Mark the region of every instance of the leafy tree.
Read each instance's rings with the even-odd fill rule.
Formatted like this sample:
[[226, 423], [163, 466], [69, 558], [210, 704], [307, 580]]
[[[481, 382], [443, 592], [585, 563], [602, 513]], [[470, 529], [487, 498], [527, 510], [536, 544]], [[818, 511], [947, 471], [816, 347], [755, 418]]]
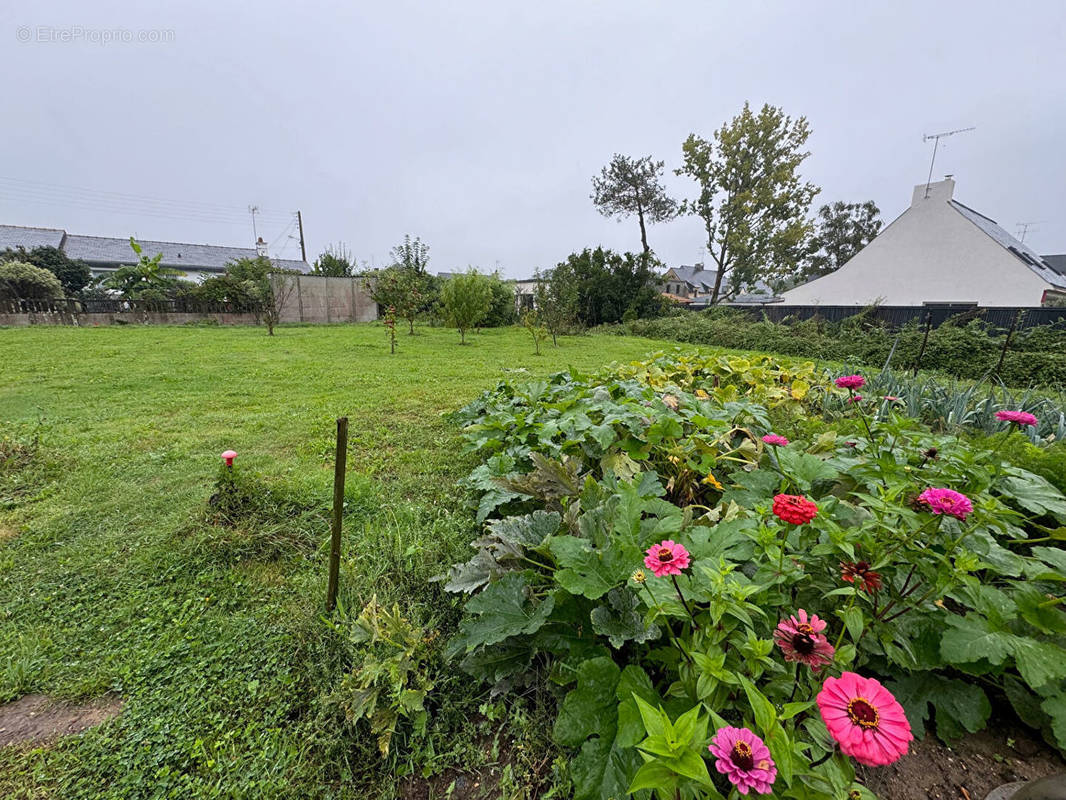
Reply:
[[540, 346], [549, 333], [542, 323], [536, 310], [533, 309], [524, 311], [521, 316], [521, 322], [524, 328], [530, 333], [535, 345], [535, 353], [537, 356], [541, 355], [541, 351]]
[[207, 279], [194, 291], [198, 299], [228, 304], [256, 313], [268, 329], [268, 335], [273, 336], [275, 327], [295, 294], [297, 272], [280, 269], [265, 256], [236, 259], [227, 264], [225, 274]]
[[578, 293], [576, 281], [569, 279], [570, 275], [562, 274], [557, 281], [553, 274], [545, 274], [538, 270], [534, 275], [536, 283], [533, 294], [534, 306], [539, 320], [552, 337], [553, 345], [558, 346], [557, 336], [576, 322], [576, 313]]
[[815, 221], [815, 233], [810, 237], [808, 255], [802, 266], [800, 277], [809, 280], [829, 274], [836, 270], [853, 257], [876, 237], [883, 225], [878, 207], [872, 200], [861, 203], [845, 203], [838, 201], [821, 207]]
[[708, 253], [718, 267], [711, 302], [716, 304], [724, 294], [723, 287], [728, 285], [729, 296], [760, 279], [773, 282], [795, 271], [811, 228], [805, 217], [818, 188], [801, 180], [797, 169], [810, 153], [803, 150], [810, 132], [806, 118], [791, 119], [780, 109], [767, 104], [755, 115], [746, 102], [741, 113], [714, 133], [711, 142], [691, 134], [683, 144], [683, 165], [676, 173], [693, 178], [699, 184], [699, 195], [682, 203], [682, 212], [698, 216], [704, 221]]
[[67, 296], [75, 296], [91, 283], [92, 278], [89, 266], [84, 261], [72, 259], [59, 249], [48, 246], [41, 246], [28, 251], [21, 246], [16, 249], [9, 249], [0, 255], [0, 261], [19, 261], [49, 270], [58, 278]]
[[403, 243], [391, 250], [393, 265], [411, 270], [417, 274], [426, 274], [429, 259], [429, 247], [420, 240], [417, 236], [412, 239], [409, 235], [405, 235]]
[[651, 157], [631, 158], [616, 153], [609, 165], [603, 168], [600, 175], [592, 179], [594, 191], [591, 198], [601, 214], [607, 217], [628, 217], [636, 214], [639, 224], [644, 255], [650, 254], [646, 233], [646, 223], [657, 223], [672, 219], [677, 213], [678, 207], [676, 201], [669, 197], [660, 181], [664, 165], [663, 161], [654, 161]]
[[335, 246], [330, 244], [314, 263], [311, 274], [330, 277], [349, 277], [353, 275], [355, 267], [355, 263], [350, 253], [342, 242]]
[[25, 262], [12, 260], [0, 263], [0, 299], [59, 299], [64, 296], [63, 287], [58, 278], [49, 270]]
[[486, 277], [489, 284], [491, 295], [489, 309], [483, 320], [479, 323], [479, 327], [501, 327], [513, 325], [518, 321], [514, 283], [501, 278], [497, 271]]
[[435, 304], [438, 294], [437, 281], [433, 276], [398, 265], [394, 265], [385, 269], [373, 271], [364, 276], [364, 288], [373, 300], [384, 309], [392, 308], [394, 315], [409, 321], [409, 335], [414, 335], [414, 322], [418, 315], [427, 311]]
[[162, 252], [150, 257], [144, 253], [140, 245], [130, 236], [130, 247], [138, 257], [138, 264], [130, 266], [122, 266], [102, 282], [104, 286], [119, 291], [124, 299], [137, 299], [149, 292], [148, 299], [158, 299], [170, 296], [177, 287], [176, 278], [186, 274], [179, 270], [161, 266]]
[[444, 283], [441, 292], [441, 297], [445, 319], [459, 330], [461, 337], [461, 344], [465, 344], [465, 335], [466, 331], [477, 326], [485, 317], [491, 307], [492, 293], [490, 281], [487, 277], [471, 269], [467, 273], [455, 275]]
[[651, 255], [627, 253], [622, 255], [599, 247], [573, 254], [556, 266], [552, 273], [550, 294], [571, 299], [574, 319], [587, 327], [637, 318], [659, 316], [662, 311], [662, 298], [656, 287], [658, 277], [655, 267], [660, 265]]

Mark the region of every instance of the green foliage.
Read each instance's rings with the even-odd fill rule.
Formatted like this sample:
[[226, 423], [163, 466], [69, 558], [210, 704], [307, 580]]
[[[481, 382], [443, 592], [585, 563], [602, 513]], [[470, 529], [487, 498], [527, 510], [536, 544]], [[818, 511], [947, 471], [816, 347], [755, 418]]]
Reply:
[[556, 281], [551, 274], [545, 274], [538, 270], [534, 273], [535, 284], [533, 302], [537, 318], [551, 335], [554, 345], [558, 347], [558, 336], [577, 323], [578, 286], [576, 280], [571, 279], [571, 273], [564, 271]]
[[85, 262], [69, 258], [62, 250], [48, 246], [41, 246], [28, 251], [21, 246], [16, 249], [9, 249], [0, 254], [0, 262], [9, 261], [17, 261], [30, 264], [50, 271], [58, 278], [67, 296], [78, 296], [91, 282], [91, 271]]
[[659, 315], [663, 310], [663, 299], [656, 287], [659, 264], [651, 255], [627, 253], [623, 255], [599, 247], [572, 254], [552, 270], [548, 292], [552, 296], [564, 299], [566, 312], [572, 312], [576, 321], [585, 326], [591, 326]]
[[513, 281], [503, 280], [497, 271], [487, 276], [491, 296], [488, 310], [479, 324], [480, 327], [502, 327], [516, 324], [519, 320], [516, 308], [515, 288]]
[[465, 333], [481, 323], [488, 313], [492, 305], [493, 293], [491, 279], [471, 269], [466, 273], [455, 275], [445, 282], [441, 290], [441, 299], [443, 314], [448, 323], [459, 330], [461, 337], [461, 343], [465, 344]]
[[615, 153], [609, 165], [603, 168], [600, 175], [592, 177], [593, 193], [591, 198], [602, 215], [626, 217], [636, 215], [638, 219], [643, 253], [647, 256], [651, 251], [646, 236], [646, 223], [666, 222], [677, 214], [677, 202], [668, 196], [661, 180], [664, 165], [664, 161], [654, 161], [651, 157], [631, 158]]
[[[619, 333], [802, 357], [840, 361], [880, 369], [889, 361], [897, 368], [908, 369], [917, 362], [925, 329], [912, 322], [897, 332], [861, 313], [836, 324], [817, 319], [779, 323], [758, 320], [745, 311], [720, 307], [706, 313], [634, 321], [614, 329]], [[996, 367], [1005, 334], [993, 331], [979, 321], [959, 320], [958, 324], [946, 324], [932, 330], [920, 364], [922, 368], [976, 381], [985, 377]], [[997, 377], [1008, 385], [1025, 387], [1036, 384], [1058, 387], [1066, 385], [1066, 330], [1045, 326], [1016, 334]]]
[[64, 296], [63, 287], [58, 278], [49, 270], [19, 261], [0, 261], [0, 299], [58, 299]]
[[[334, 699], [341, 704], [350, 723], [366, 719], [381, 755], [387, 757], [398, 727], [405, 722], [411, 727], [410, 736], [416, 739], [424, 737], [429, 719], [426, 702], [435, 685], [435, 661], [438, 654], [432, 645], [436, 634], [411, 622], [402, 615], [398, 603], [388, 609], [380, 604], [375, 594], [363, 609], [348, 630], [350, 641], [367, 649], [360, 665], [344, 677]], [[334, 628], [342, 632], [346, 629], [343, 623], [337, 623]]]
[[799, 262], [812, 225], [805, 218], [812, 199], [820, 189], [802, 181], [797, 170], [810, 153], [803, 150], [811, 131], [804, 117], [793, 120], [777, 107], [766, 105], [755, 115], [746, 102], [740, 114], [717, 130], [710, 142], [691, 133], [682, 146], [683, 163], [677, 174], [691, 177], [698, 185], [698, 195], [682, 203], [682, 212], [701, 217], [707, 238], [707, 251], [717, 267], [717, 277], [710, 303], [718, 303], [727, 284], [731, 295], [761, 279], [772, 283], [792, 273]]
[[529, 333], [534, 342], [536, 355], [540, 356], [541, 352], [540, 345], [548, 336], [548, 330], [540, 323], [539, 316], [535, 311], [530, 310], [523, 312], [521, 318], [522, 325]]
[[131, 235], [130, 246], [138, 260], [136, 265], [120, 267], [103, 281], [104, 286], [120, 293], [123, 298], [129, 300], [143, 299], [160, 300], [172, 296], [178, 287], [177, 278], [186, 274], [179, 270], [161, 266], [162, 252], [149, 257]]
[[395, 315], [409, 322], [409, 334], [414, 335], [414, 324], [419, 315], [426, 313], [436, 305], [439, 297], [439, 286], [436, 278], [413, 268], [397, 264], [381, 270], [372, 271], [364, 275], [364, 288], [382, 310], [392, 308]]
[[879, 217], [880, 211], [873, 201], [846, 204], [838, 201], [831, 204], [823, 205], [819, 210], [815, 220], [815, 230], [808, 244], [808, 253], [797, 278], [803, 282], [832, 273], [853, 257], [876, 237], [884, 223]]
[[342, 242], [335, 245], [329, 245], [318, 258], [312, 266], [311, 274], [329, 277], [351, 277], [355, 270], [355, 262], [347, 248]]
[[[936, 434], [886, 403], [863, 408], [808, 365], [802, 373], [768, 359], [718, 358], [676, 353], [587, 376], [572, 371], [527, 384], [503, 383], [455, 415], [469, 445], [486, 462], [470, 476], [483, 514], [500, 511], [471, 561], [452, 569], [448, 589], [472, 593], [460, 633], [448, 647], [469, 674], [505, 689], [536, 678], [538, 663], [570, 690], [560, 705], [554, 736], [561, 745], [579, 749], [570, 772], [576, 798], [610, 798], [628, 789], [700, 797], [723, 797], [730, 786], [706, 769], [707, 724], [747, 726], [764, 739], [777, 765], [781, 792], [797, 798], [838, 798], [853, 789], [854, 767], [833, 745], [812, 707], [824, 676], [847, 670], [890, 677], [917, 733], [933, 709], [938, 735], [947, 740], [983, 728], [991, 712], [988, 690], [1008, 696], [1021, 717], [1062, 746], [1066, 629], [1062, 589], [1066, 566], [1066, 497], [1038, 476], [1003, 461], [997, 451]], [[825, 619], [835, 652], [826, 673], [786, 665], [772, 638], [778, 622], [802, 608]], [[674, 580], [640, 572], [645, 549], [666, 538], [684, 545], [693, 562]], [[935, 515], [915, 499], [927, 486], [951, 487], [971, 498], [975, 510], [964, 519]], [[787, 525], [768, 512], [777, 492], [805, 494], [817, 503], [819, 513], [808, 525]], [[877, 574], [876, 589], [842, 580], [842, 564], [862, 561]], [[793, 440], [787, 448], [764, 449], [760, 436], [771, 429]], [[636, 696], [618, 690], [624, 675], [641, 676]]]

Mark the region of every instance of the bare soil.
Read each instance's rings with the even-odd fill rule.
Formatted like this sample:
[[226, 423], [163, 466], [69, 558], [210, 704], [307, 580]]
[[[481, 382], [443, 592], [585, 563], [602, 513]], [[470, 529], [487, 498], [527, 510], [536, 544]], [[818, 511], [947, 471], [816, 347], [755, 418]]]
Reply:
[[994, 719], [987, 729], [976, 734], [969, 735], [949, 747], [938, 741], [930, 731], [922, 741], [913, 743], [907, 756], [890, 766], [873, 769], [860, 767], [859, 779], [882, 800], [984, 800], [990, 791], [1003, 784], [1018, 781], [1027, 781], [1046, 776], [1066, 772], [1066, 763], [1044, 742], [1022, 726]]
[[26, 696], [0, 706], [0, 747], [11, 745], [32, 745], [45, 743], [57, 737], [80, 733], [121, 713], [122, 701], [113, 695], [108, 695], [80, 705], [56, 701], [45, 695], [26, 695]]

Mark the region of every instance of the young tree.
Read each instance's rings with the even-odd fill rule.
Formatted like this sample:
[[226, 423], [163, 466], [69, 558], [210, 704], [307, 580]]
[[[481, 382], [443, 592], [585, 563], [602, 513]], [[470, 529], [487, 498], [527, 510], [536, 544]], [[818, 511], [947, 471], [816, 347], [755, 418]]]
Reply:
[[445, 319], [459, 330], [461, 337], [461, 344], [465, 344], [465, 332], [476, 326], [487, 315], [491, 302], [491, 288], [487, 277], [471, 269], [467, 273], [455, 275], [444, 283], [441, 292], [441, 297]]
[[711, 299], [712, 305], [721, 299], [728, 275], [729, 296], [759, 279], [775, 281], [795, 270], [811, 228], [805, 217], [818, 188], [801, 180], [797, 169], [810, 153], [803, 150], [810, 132], [806, 118], [791, 119], [781, 109], [766, 105], [755, 115], [746, 102], [741, 113], [714, 133], [712, 142], [691, 134], [683, 144], [683, 165], [676, 174], [689, 176], [699, 184], [699, 195], [682, 203], [682, 212], [698, 216], [704, 221], [708, 252], [718, 269]]
[[275, 326], [280, 322], [281, 318], [291, 299], [297, 292], [296, 271], [277, 268], [272, 267], [270, 272], [265, 273], [262, 279], [256, 282], [255, 293], [260, 301], [262, 318], [268, 329], [268, 335], [273, 337]]
[[312, 268], [311, 274], [330, 277], [352, 277], [355, 267], [355, 263], [343, 242], [336, 245], [328, 245], [324, 251], [315, 262]]
[[28, 251], [21, 246], [16, 249], [9, 249], [0, 255], [0, 261], [18, 261], [30, 264], [50, 271], [58, 278], [67, 296], [76, 296], [88, 286], [92, 280], [90, 269], [85, 262], [69, 258], [62, 250], [49, 246], [41, 246]]
[[372, 299], [383, 308], [392, 308], [395, 315], [408, 321], [409, 325], [409, 335], [414, 335], [414, 322], [418, 315], [426, 310], [433, 302], [435, 295], [435, 281], [433, 277], [424, 273], [417, 273], [412, 269], [396, 265], [384, 269], [375, 271], [364, 276], [364, 287]]
[[572, 278], [572, 273], [554, 271], [546, 275], [537, 270], [534, 275], [536, 282], [533, 295], [534, 306], [538, 318], [550, 334], [554, 345], [558, 346], [557, 336], [575, 322], [578, 292], [576, 283]]
[[646, 255], [650, 253], [646, 232], [646, 223], [657, 223], [672, 219], [677, 213], [677, 202], [668, 196], [660, 180], [664, 167], [664, 161], [654, 161], [651, 157], [631, 158], [616, 153], [609, 165], [603, 168], [600, 175], [592, 179], [594, 192], [590, 197], [604, 217], [628, 217], [635, 214], [638, 219], [643, 251]]
[[808, 253], [800, 273], [801, 280], [809, 280], [832, 273], [853, 257], [876, 237], [883, 225], [878, 207], [872, 200], [861, 203], [845, 203], [838, 201], [821, 207], [815, 220], [815, 233], [810, 237]]
[[541, 354], [540, 346], [543, 340], [547, 337], [548, 333], [546, 329], [541, 323], [538, 313], [534, 310], [525, 310], [521, 316], [521, 323], [530, 334], [533, 339], [535, 346], [535, 354], [540, 357]]

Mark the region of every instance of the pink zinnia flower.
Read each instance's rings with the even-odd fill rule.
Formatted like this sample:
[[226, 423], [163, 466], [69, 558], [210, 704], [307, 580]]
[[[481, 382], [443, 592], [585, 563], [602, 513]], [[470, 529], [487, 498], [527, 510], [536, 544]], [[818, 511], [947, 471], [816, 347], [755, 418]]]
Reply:
[[857, 389], [865, 385], [865, 380], [863, 376], [859, 375], [850, 375], [846, 376], [842, 376], [835, 379], [835, 384], [838, 388]]
[[780, 494], [773, 497], [772, 510], [773, 514], [785, 522], [797, 525], [808, 523], [817, 515], [818, 508], [814, 502], [801, 495], [792, 495]]
[[875, 679], [863, 677], [853, 672], [844, 672], [840, 678], [827, 678], [816, 699], [822, 717], [830, 733], [838, 743], [842, 752], [865, 766], [882, 766], [895, 762], [908, 751], [908, 743], [913, 740], [911, 729], [902, 708], [894, 696]]
[[1001, 410], [996, 412], [994, 416], [998, 420], [1016, 424], [1020, 426], [1036, 426], [1038, 423], [1038, 418], [1030, 413], [1022, 411], [1017, 411]]
[[903, 401], [900, 397], [892, 395], [885, 395], [882, 399], [891, 403], [898, 403]]
[[835, 649], [821, 633], [827, 624], [816, 615], [808, 616], [805, 610], [799, 609], [798, 614], [780, 621], [773, 635], [774, 640], [783, 652], [786, 661], [803, 663], [816, 669], [831, 663]]
[[767, 444], [784, 447], [788, 445], [789, 441], [786, 437], [776, 434], [771, 433], [763, 436], [762, 441]]
[[848, 403], [856, 403], [862, 401], [863, 397], [861, 394], [855, 394], [848, 398]]
[[917, 498], [918, 502], [925, 505], [935, 515], [948, 515], [964, 521], [973, 510], [972, 502], [969, 498], [962, 494], [953, 490], [945, 488], [927, 488]]
[[680, 574], [690, 563], [690, 558], [688, 552], [682, 545], [670, 540], [665, 540], [660, 543], [649, 548], [646, 552], [644, 564], [657, 577]]
[[742, 795], [747, 795], [751, 789], [760, 794], [769, 794], [776, 779], [777, 770], [766, 744], [750, 729], [725, 726], [717, 730], [708, 749], [716, 758], [715, 766], [718, 771], [726, 776]]

